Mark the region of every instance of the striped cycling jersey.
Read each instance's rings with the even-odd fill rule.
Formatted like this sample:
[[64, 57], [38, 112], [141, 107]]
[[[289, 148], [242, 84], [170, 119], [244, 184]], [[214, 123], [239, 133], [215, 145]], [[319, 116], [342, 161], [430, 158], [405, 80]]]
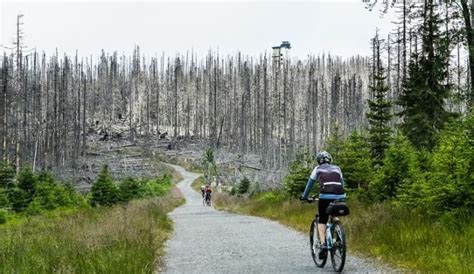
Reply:
[[338, 166], [325, 163], [316, 167], [315, 167], [311, 174], [310, 178], [306, 186], [306, 187], [302, 197], [307, 198], [312, 187], [315, 181], [319, 181], [320, 192], [319, 199], [341, 199], [346, 197], [343, 186], [344, 186], [344, 183], [341, 169]]

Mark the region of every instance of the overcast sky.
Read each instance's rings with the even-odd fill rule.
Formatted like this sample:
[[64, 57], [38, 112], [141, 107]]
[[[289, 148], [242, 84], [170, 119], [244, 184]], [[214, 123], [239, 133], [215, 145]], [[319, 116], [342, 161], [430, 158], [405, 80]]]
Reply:
[[199, 1], [195, 0], [181, 1], [147, 1], [143, 2], [121, 1], [59, 2], [15, 2], [0, 0], [1, 25], [0, 32], [0, 44], [11, 47], [15, 34], [16, 14], [23, 13], [25, 44], [50, 54], [57, 48], [59, 52], [74, 53], [77, 49], [80, 55], [98, 55], [102, 49], [108, 52], [116, 51], [130, 55], [135, 44], [140, 45], [143, 53], [149, 56], [164, 52], [171, 55], [177, 52], [182, 53], [192, 49], [199, 54], [204, 54], [210, 49], [218, 50], [223, 54], [233, 53], [239, 50], [245, 54], [257, 56], [286, 39], [292, 44], [291, 55], [304, 58], [309, 54], [316, 54], [326, 52], [346, 57], [358, 54], [363, 55], [370, 55], [369, 41], [378, 27], [385, 36], [392, 28], [393, 14], [381, 18], [379, 12], [366, 10], [361, 0], [329, 1], [250, 1]]

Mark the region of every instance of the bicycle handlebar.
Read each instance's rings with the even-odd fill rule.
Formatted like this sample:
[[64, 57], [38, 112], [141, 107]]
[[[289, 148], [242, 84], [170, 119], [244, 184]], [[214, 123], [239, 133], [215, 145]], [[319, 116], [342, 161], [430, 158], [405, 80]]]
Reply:
[[302, 200], [302, 203], [311, 203], [315, 202], [319, 200], [320, 199], [316, 197], [318, 196], [313, 196], [305, 200]]

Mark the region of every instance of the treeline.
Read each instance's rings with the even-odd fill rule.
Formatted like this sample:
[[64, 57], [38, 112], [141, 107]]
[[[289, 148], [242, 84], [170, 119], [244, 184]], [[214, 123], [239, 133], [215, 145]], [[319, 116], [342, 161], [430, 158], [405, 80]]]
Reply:
[[[390, 89], [391, 98], [395, 99], [400, 96], [409, 76], [411, 63], [417, 63], [413, 57], [420, 54], [427, 42], [425, 32], [431, 30], [433, 35], [429, 39], [436, 40], [436, 50], [443, 55], [444, 69], [443, 83], [450, 87], [451, 94], [445, 103], [445, 107], [454, 112], [465, 112], [474, 101], [474, 88], [472, 84], [474, 77], [474, 32], [472, 28], [472, 5], [467, 0], [439, 1], [428, 0], [418, 1], [402, 0], [398, 1], [386, 0], [369, 0], [362, 3], [370, 10], [379, 10], [381, 16], [390, 11], [396, 12], [398, 18], [393, 24], [393, 31], [385, 37], [378, 37], [385, 44], [380, 48], [383, 52], [382, 57], [386, 65], [386, 81]], [[372, 75], [376, 74], [377, 69], [375, 60], [376, 50], [376, 42], [372, 40], [373, 55], [370, 70]], [[371, 84], [375, 83], [372, 77]], [[396, 110], [400, 109], [395, 106]]]
[[[341, 134], [336, 127], [328, 141], [325, 148], [333, 154], [335, 164], [340, 165], [344, 173], [346, 188], [364, 201], [375, 202], [389, 201], [410, 209], [417, 208], [436, 216], [444, 215], [465, 216], [472, 215], [474, 208], [474, 112], [469, 104], [470, 112], [461, 113], [449, 107], [459, 94], [457, 89], [449, 82], [449, 65], [450, 55], [447, 47], [451, 38], [451, 30], [442, 28], [446, 25], [445, 17], [441, 16], [442, 7], [426, 0], [424, 5], [418, 7], [418, 33], [420, 40], [419, 46], [411, 50], [408, 62], [406, 79], [403, 80], [399, 96], [395, 99], [389, 98], [388, 73], [380, 56], [385, 43], [377, 35], [372, 42], [374, 53], [372, 61], [373, 70], [371, 76], [372, 81], [370, 86], [371, 98], [368, 102], [369, 109], [366, 114], [368, 126], [365, 130], [354, 131], [348, 135]], [[314, 161], [309, 154], [303, 154], [290, 165], [290, 173], [285, 182], [286, 190], [291, 194], [296, 195], [304, 190], [305, 174], [309, 174]], [[397, 128], [389, 127], [397, 117]], [[470, 89], [465, 97], [469, 101]]]
[[303, 147], [317, 148], [329, 134], [331, 124], [338, 123], [344, 131], [349, 131], [361, 124], [364, 113], [364, 102], [367, 97], [367, 58], [355, 57], [345, 60], [330, 55], [310, 56], [305, 60], [293, 60], [273, 61], [271, 55], [264, 54], [256, 58], [239, 53], [234, 56], [221, 56], [213, 51], [203, 58], [199, 58], [194, 54], [145, 58], [137, 46], [132, 57], [102, 52], [99, 60], [57, 55], [50, 57], [34, 52], [24, 56], [21, 51], [3, 55], [1, 65], [1, 104], [0, 122], [3, 141], [1, 157], [20, 166], [25, 162], [39, 168], [69, 165], [77, 167], [80, 156], [84, 154], [87, 146], [86, 137], [92, 125], [112, 137], [113, 126], [120, 122], [128, 125], [125, 135], [133, 142], [137, 135], [151, 137], [166, 132], [175, 137], [207, 139], [213, 148], [225, 146], [242, 153], [253, 152], [262, 156], [264, 167], [281, 167], [297, 149]]
[[[430, 135], [429, 146], [434, 147], [434, 136], [449, 117], [440, 109], [454, 113], [466, 113], [474, 98], [471, 80], [474, 70], [470, 69], [473, 33], [465, 18], [471, 16], [466, 1], [448, 1], [438, 6], [427, 0], [426, 3], [393, 2], [393, 7], [400, 11], [400, 19], [395, 29], [386, 39], [379, 38], [372, 40], [373, 56], [369, 58], [359, 56], [345, 59], [328, 55], [309, 55], [305, 60], [291, 59], [284, 55], [282, 60], [266, 53], [253, 58], [240, 53], [223, 56], [211, 51], [207, 56], [199, 57], [192, 53], [145, 58], [137, 45], [131, 57], [102, 51], [98, 59], [55, 54], [51, 56], [23, 50], [24, 42], [19, 34], [16, 49], [0, 57], [0, 130], [2, 138], [1, 158], [14, 164], [18, 169], [25, 164], [31, 165], [33, 170], [68, 166], [76, 170], [87, 148], [87, 135], [99, 128], [104, 136], [126, 136], [132, 143], [139, 136], [154, 138], [165, 132], [176, 138], [199, 138], [207, 140], [212, 148], [226, 147], [240, 154], [254, 153], [262, 157], [261, 166], [264, 170], [284, 168], [297, 152], [305, 148], [315, 151], [321, 149], [335, 124], [346, 134], [369, 125], [366, 113], [370, 105], [366, 99], [377, 100], [371, 88], [383, 74], [387, 90], [385, 99], [395, 102], [400, 99], [400, 104], [392, 104], [388, 107], [394, 113], [406, 112], [386, 121], [389, 125], [402, 124], [406, 135], [419, 136]], [[114, 128], [117, 124], [128, 125], [125, 131]], [[417, 116], [419, 107], [426, 110]]]
[[18, 176], [15, 176], [15, 172], [11, 165], [5, 165], [0, 168], [0, 224], [5, 223], [7, 219], [16, 215], [35, 215], [58, 209], [69, 209], [82, 208], [90, 206], [110, 206], [119, 203], [125, 203], [135, 199], [150, 197], [162, 196], [168, 192], [172, 186], [171, 176], [166, 174], [154, 179], [141, 179], [128, 177], [119, 182], [114, 182], [108, 171], [107, 165], [103, 167], [98, 178], [87, 195], [84, 195], [76, 191], [72, 185], [59, 182], [54, 179], [51, 173], [46, 171], [34, 172], [28, 167], [22, 168]]

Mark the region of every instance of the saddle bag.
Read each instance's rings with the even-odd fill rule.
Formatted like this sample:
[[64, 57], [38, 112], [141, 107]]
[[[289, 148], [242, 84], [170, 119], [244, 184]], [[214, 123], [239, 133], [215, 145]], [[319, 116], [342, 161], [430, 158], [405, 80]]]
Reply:
[[345, 201], [332, 201], [327, 208], [326, 213], [333, 216], [344, 216], [349, 215], [350, 212], [348, 207]]

